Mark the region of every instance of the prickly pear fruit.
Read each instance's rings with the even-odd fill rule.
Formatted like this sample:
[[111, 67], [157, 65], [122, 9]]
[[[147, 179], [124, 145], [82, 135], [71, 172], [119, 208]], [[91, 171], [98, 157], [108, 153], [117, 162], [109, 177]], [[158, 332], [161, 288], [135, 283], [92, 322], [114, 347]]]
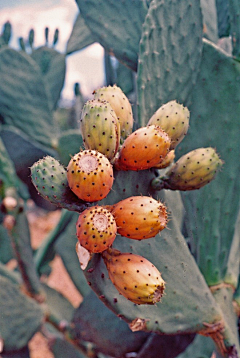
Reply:
[[148, 304], [152, 305], [160, 301], [165, 288], [165, 283], [161, 276], [161, 275], [157, 268], [148, 260], [141, 256], [129, 253], [122, 253], [115, 249], [109, 249], [102, 253], [103, 258], [108, 271], [109, 277], [119, 293], [129, 300], [137, 304]]
[[120, 125], [116, 115], [109, 103], [106, 101], [95, 100], [91, 100], [86, 102], [83, 108], [80, 121], [80, 128], [83, 139], [84, 145], [86, 149], [96, 150], [104, 154], [109, 160], [113, 159], [119, 147], [120, 141]]
[[50, 156], [46, 156], [33, 164], [31, 168], [31, 176], [32, 182], [40, 194], [46, 199], [50, 201], [55, 204], [57, 204], [63, 199], [63, 195], [67, 186], [68, 186], [66, 170], [56, 159]]
[[173, 190], [183, 190], [181, 191], [199, 189], [208, 183], [213, 180], [217, 172], [221, 167], [223, 165], [223, 161], [219, 157], [214, 148], [209, 147], [207, 148], [199, 148], [188, 153], [181, 157], [170, 169], [162, 179], [164, 183], [164, 187]]
[[67, 209], [71, 211], [78, 211], [80, 212], [86, 209], [89, 204], [84, 201], [79, 200], [79, 199], [70, 189], [68, 183], [67, 176], [67, 172], [65, 168], [54, 158], [50, 156], [46, 156], [33, 164], [31, 168], [31, 178], [33, 184], [37, 190], [39, 195], [53, 204], [59, 207]]
[[165, 104], [159, 108], [149, 120], [148, 125], [158, 125], [168, 134], [171, 139], [171, 144], [170, 149], [174, 149], [182, 140], [188, 131], [190, 114], [188, 108], [183, 106], [184, 105], [179, 104], [174, 100]]
[[120, 151], [119, 156], [114, 163], [116, 169], [121, 170], [135, 170], [133, 171], [148, 169], [153, 167], [157, 165], [162, 162], [168, 153], [171, 141], [167, 133], [158, 126], [152, 125], [150, 126], [140, 128], [134, 132], [126, 138]]
[[131, 104], [126, 96], [123, 92], [118, 86], [114, 85], [114, 86], [103, 87], [98, 89], [93, 92], [95, 100], [96, 99], [104, 100], [108, 101], [119, 119], [121, 131], [121, 137], [123, 140], [129, 136], [132, 132], [133, 124], [133, 116]]
[[175, 150], [171, 150], [166, 156], [161, 163], [155, 166], [155, 168], [159, 169], [163, 169], [166, 168], [172, 164], [175, 158]]
[[108, 210], [101, 206], [94, 206], [89, 208], [88, 208], [80, 214], [76, 224], [77, 232], [77, 236], [81, 246], [88, 250], [91, 253], [97, 253], [102, 252], [111, 246], [116, 236], [117, 230], [117, 226], [114, 218], [112, 214]]
[[102, 154], [94, 150], [84, 150], [74, 155], [74, 156], [70, 161], [67, 168], [67, 177], [70, 189], [74, 192], [77, 197], [83, 200], [90, 202], [98, 201], [102, 199], [107, 196], [113, 184], [113, 169], [111, 164], [107, 158]]
[[138, 240], [147, 239], [155, 236], [159, 232], [163, 230], [166, 226], [168, 221], [167, 218], [167, 210], [165, 206], [160, 202], [150, 197], [146, 196], [134, 196], [123, 200], [114, 205], [113, 206], [111, 211], [116, 221], [118, 229], [118, 233], [124, 236], [129, 238]]

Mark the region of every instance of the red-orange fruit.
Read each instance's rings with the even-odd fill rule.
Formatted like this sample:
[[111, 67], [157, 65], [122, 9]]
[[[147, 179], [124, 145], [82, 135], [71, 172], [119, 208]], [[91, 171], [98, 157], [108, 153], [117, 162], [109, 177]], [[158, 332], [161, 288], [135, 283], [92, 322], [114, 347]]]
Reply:
[[153, 167], [162, 162], [168, 153], [170, 148], [171, 140], [167, 133], [158, 126], [154, 125], [149, 126], [140, 128], [131, 134], [126, 138], [120, 151], [119, 156], [115, 162], [116, 169], [121, 170], [135, 170], [133, 171], [148, 169]]
[[137, 240], [147, 239], [155, 236], [166, 227], [168, 221], [167, 218], [167, 210], [164, 204], [150, 197], [146, 196], [134, 196], [123, 200], [114, 205], [111, 211], [116, 221], [118, 229], [117, 230], [119, 234], [126, 237]]
[[117, 230], [116, 223], [112, 214], [108, 210], [101, 206], [94, 206], [87, 209], [80, 214], [78, 220], [76, 224], [77, 235], [80, 245], [87, 249], [91, 253], [98, 253], [102, 252], [111, 246], [116, 236]]
[[160, 301], [165, 289], [165, 281], [163, 280], [159, 271], [152, 263], [142, 256], [129, 253], [123, 253], [115, 249], [110, 249], [102, 253], [103, 258], [108, 271], [109, 277], [119, 293], [129, 300], [137, 304], [148, 304], [152, 305]]
[[113, 184], [113, 169], [111, 164], [107, 158], [102, 154], [94, 150], [85, 150], [76, 154], [70, 161], [67, 168], [67, 177], [69, 186], [72, 191], [81, 199], [89, 202], [93, 202], [101, 200], [107, 196]]

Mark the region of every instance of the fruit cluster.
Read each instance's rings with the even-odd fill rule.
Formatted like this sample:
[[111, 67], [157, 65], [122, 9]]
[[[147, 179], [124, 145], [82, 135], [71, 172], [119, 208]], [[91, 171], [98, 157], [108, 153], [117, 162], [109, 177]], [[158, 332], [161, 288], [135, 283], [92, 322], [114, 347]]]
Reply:
[[86, 102], [82, 110], [80, 122], [80, 128], [85, 148], [71, 158], [66, 170], [57, 160], [49, 156], [35, 163], [31, 168], [33, 184], [44, 198], [61, 207], [80, 212], [76, 227], [76, 232], [78, 240], [76, 247], [82, 269], [85, 269], [93, 254], [98, 253], [102, 255], [111, 280], [117, 289], [123, 296], [137, 304], [153, 304], [159, 301], [163, 293], [165, 284], [158, 269], [150, 262], [143, 257], [129, 253], [122, 253], [112, 247], [117, 234], [133, 240], [141, 240], [150, 239], [166, 228], [168, 221], [167, 207], [162, 203], [149, 196], [132, 196], [111, 205], [106, 205], [98, 203], [109, 194], [114, 183], [114, 173], [119, 170], [126, 171], [155, 170], [166, 168], [163, 175], [152, 180], [151, 187], [156, 190], [166, 189], [177, 190], [191, 190], [198, 189], [210, 182], [223, 163], [213, 148], [199, 148], [183, 156], [174, 164], [175, 148], [183, 139], [188, 130], [189, 122], [189, 110], [175, 101], [171, 101], [160, 107], [153, 115], [146, 126], [133, 131], [133, 116], [131, 106], [127, 98], [118, 86], [107, 86], [93, 92], [94, 98]]
[[222, 163], [214, 149], [210, 148], [200, 148], [182, 157], [174, 165], [175, 148], [182, 140], [187, 132], [189, 124], [189, 110], [175, 101], [169, 102], [158, 109], [149, 121], [147, 126], [133, 131], [133, 116], [131, 106], [127, 98], [118, 86], [107, 86], [93, 92], [94, 98], [86, 102], [81, 113], [80, 127], [85, 149], [73, 156], [67, 167], [67, 178], [70, 189], [79, 199], [96, 204], [80, 213], [76, 226], [78, 243], [76, 248], [82, 268], [85, 268], [93, 253], [101, 253], [107, 268], [111, 280], [119, 292], [128, 299], [138, 304], [144, 303], [153, 304], [159, 301], [163, 293], [165, 284], [158, 269], [151, 263], [143, 257], [129, 253], [123, 253], [111, 248], [117, 233], [130, 239], [139, 240], [148, 239], [155, 236], [167, 226], [167, 209], [164, 204], [150, 197], [144, 196], [134, 196], [123, 200], [113, 205], [102, 206], [95, 203], [106, 197], [111, 190], [114, 180], [114, 170], [131, 170], [135, 171], [156, 168], [160, 169], [170, 167], [168, 171], [160, 180], [161, 184], [153, 183], [156, 187], [167, 188], [174, 190], [189, 190], [198, 189], [213, 179], [217, 169]]

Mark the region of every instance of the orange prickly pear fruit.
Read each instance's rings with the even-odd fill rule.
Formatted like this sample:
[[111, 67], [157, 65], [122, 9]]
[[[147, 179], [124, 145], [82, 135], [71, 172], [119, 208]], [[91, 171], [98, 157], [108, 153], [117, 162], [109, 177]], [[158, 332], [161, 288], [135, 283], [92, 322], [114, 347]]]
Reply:
[[163, 295], [165, 287], [165, 282], [162, 278], [160, 273], [156, 267], [149, 261], [142, 256], [129, 253], [122, 253], [115, 249], [110, 249], [103, 252], [102, 254], [110, 279], [118, 291], [127, 299], [137, 304], [147, 304], [152, 305], [160, 301], [160, 300]]
[[188, 131], [190, 114], [188, 108], [183, 106], [182, 104], [178, 104], [175, 100], [173, 100], [161, 106], [153, 115], [149, 120], [148, 125], [158, 125], [168, 134], [171, 139], [171, 144], [170, 149], [174, 149], [182, 140]]
[[80, 214], [76, 224], [77, 235], [80, 245], [86, 249], [91, 253], [97, 253], [102, 252], [111, 246], [116, 236], [117, 230], [117, 226], [115, 220], [113, 216], [108, 210], [101, 206], [93, 206], [85, 210]]
[[199, 189], [208, 183], [213, 180], [216, 174], [223, 164], [223, 161], [219, 157], [214, 148], [209, 147], [207, 148], [199, 148], [188, 153], [181, 157], [169, 170], [163, 177], [164, 187], [173, 190], [183, 190], [181, 191]]
[[121, 89], [115, 85], [113, 86], [103, 87], [98, 89], [93, 92], [95, 100], [96, 99], [104, 100], [108, 101], [116, 114], [119, 120], [120, 124], [121, 137], [123, 140], [128, 137], [132, 131], [133, 125], [133, 118], [132, 107], [128, 99]]
[[107, 158], [102, 154], [94, 150], [84, 150], [76, 154], [70, 161], [67, 168], [67, 177], [69, 186], [72, 191], [81, 199], [90, 202], [98, 201], [101, 200], [107, 196], [113, 184], [113, 169], [111, 164]]
[[114, 163], [116, 169], [121, 170], [135, 170], [133, 171], [148, 169], [153, 167], [157, 165], [162, 162], [168, 153], [170, 147], [171, 141], [167, 133], [158, 126], [152, 125], [150, 126], [140, 128], [127, 137], [119, 153], [119, 156]]
[[155, 236], [166, 227], [168, 221], [167, 214], [167, 210], [165, 206], [160, 202], [150, 197], [146, 196], [134, 196], [123, 200], [114, 205], [111, 211], [116, 221], [118, 229], [117, 230], [120, 235], [133, 239], [138, 240], [147, 239]]
[[155, 168], [159, 169], [163, 169], [166, 168], [172, 164], [175, 158], [175, 150], [171, 150], [166, 156], [161, 163], [155, 166]]
[[108, 102], [104, 101], [96, 100], [91, 100], [86, 102], [83, 108], [80, 121], [80, 128], [85, 148], [86, 149], [96, 150], [100, 152], [106, 156], [110, 160], [114, 158], [116, 154], [120, 144], [120, 126], [119, 121], [114, 111]]

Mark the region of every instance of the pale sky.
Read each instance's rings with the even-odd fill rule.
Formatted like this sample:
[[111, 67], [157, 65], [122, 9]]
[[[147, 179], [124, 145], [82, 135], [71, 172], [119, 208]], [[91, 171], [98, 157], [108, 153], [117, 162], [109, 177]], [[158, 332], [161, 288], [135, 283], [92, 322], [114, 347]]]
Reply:
[[[44, 32], [45, 27], [49, 27], [49, 42], [51, 43], [56, 27], [60, 31], [58, 43], [55, 48], [60, 52], [64, 52], [66, 48], [66, 44], [69, 37], [76, 17], [78, 13], [78, 8], [74, 0], [0, 0], [0, 33], [2, 30], [3, 26], [6, 21], [10, 21], [12, 25], [12, 36], [10, 46], [14, 48], [18, 48], [18, 37], [28, 38], [28, 34], [30, 29], [34, 28], [35, 32], [35, 47], [39, 47], [45, 43]], [[75, 53], [67, 57], [67, 71], [64, 88], [62, 92], [62, 97], [66, 99], [73, 99], [73, 87], [75, 82], [79, 82], [81, 86], [82, 91], [85, 96], [89, 96], [94, 89], [104, 84], [103, 49], [99, 44], [93, 44], [85, 49]]]

